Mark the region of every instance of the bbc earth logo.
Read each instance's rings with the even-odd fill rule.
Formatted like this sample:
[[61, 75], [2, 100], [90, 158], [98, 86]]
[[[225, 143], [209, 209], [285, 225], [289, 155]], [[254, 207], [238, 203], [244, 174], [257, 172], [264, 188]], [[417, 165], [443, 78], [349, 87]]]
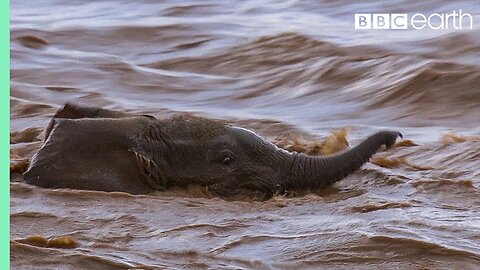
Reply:
[[461, 9], [457, 12], [455, 9], [450, 13], [434, 13], [427, 16], [420, 13], [416, 13], [411, 16], [408, 14], [369, 13], [355, 14], [355, 29], [372, 29], [376, 30], [397, 29], [413, 29], [417, 30], [428, 29], [437, 30], [460, 29], [473, 29], [473, 16], [468, 13], [464, 13]]

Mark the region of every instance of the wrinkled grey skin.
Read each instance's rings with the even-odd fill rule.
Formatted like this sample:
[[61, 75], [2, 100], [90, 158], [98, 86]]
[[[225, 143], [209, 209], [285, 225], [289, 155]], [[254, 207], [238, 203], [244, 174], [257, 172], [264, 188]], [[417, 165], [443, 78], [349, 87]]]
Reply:
[[203, 185], [217, 195], [230, 196], [246, 191], [262, 192], [267, 197], [290, 190], [313, 189], [325, 187], [331, 185], [360, 168], [383, 145], [392, 147], [400, 133], [392, 131], [383, 131], [373, 134], [355, 147], [337, 154], [326, 156], [310, 156], [299, 153], [290, 153], [280, 149], [248, 130], [227, 125], [220, 122], [201, 118], [177, 116], [163, 121], [147, 115], [135, 115], [109, 110], [67, 104], [58, 111], [47, 128], [45, 143], [32, 160], [30, 167], [24, 175], [25, 182], [38, 186], [50, 188], [66, 188], [108, 191], [118, 191], [136, 194], [143, 194], [156, 190], [164, 190], [172, 186], [183, 186], [191, 183]]

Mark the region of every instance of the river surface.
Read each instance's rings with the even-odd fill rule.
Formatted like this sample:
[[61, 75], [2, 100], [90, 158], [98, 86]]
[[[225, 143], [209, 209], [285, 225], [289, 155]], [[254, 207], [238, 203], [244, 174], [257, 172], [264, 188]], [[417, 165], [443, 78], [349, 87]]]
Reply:
[[[480, 1], [421, 1], [399, 0], [350, 4], [346, 1], [161, 1], [13, 1], [11, 5], [11, 269], [478, 269], [480, 265]], [[199, 186], [140, 196], [126, 194], [62, 189], [47, 190], [22, 183], [21, 173], [42, 143], [44, 129], [53, 113], [67, 101], [164, 117], [177, 113], [188, 113], [223, 120], [255, 131], [270, 140], [280, 143], [287, 138], [306, 147], [342, 128], [348, 131], [348, 142], [352, 147], [369, 134], [385, 128], [401, 131], [406, 139], [396, 148], [379, 153], [357, 172], [327, 190], [292, 196], [278, 196], [266, 201], [226, 200], [211, 196]], [[460, 9], [473, 15], [473, 30], [354, 30], [353, 13], [419, 13], [449, 12]]]

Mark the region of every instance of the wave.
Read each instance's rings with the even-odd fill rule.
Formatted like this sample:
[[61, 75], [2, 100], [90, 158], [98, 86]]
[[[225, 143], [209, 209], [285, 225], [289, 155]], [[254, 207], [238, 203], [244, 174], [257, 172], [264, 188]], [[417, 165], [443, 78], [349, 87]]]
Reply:
[[[397, 248], [406, 250], [411, 249], [421, 250], [427, 252], [437, 253], [447, 255], [461, 255], [474, 258], [476, 259], [480, 259], [480, 254], [474, 253], [467, 251], [448, 247], [431, 242], [412, 238], [394, 237], [382, 235], [374, 235], [368, 237], [369, 240], [375, 242], [390, 245], [397, 245], [396, 249]], [[397, 247], [401, 245], [403, 247]], [[413, 250], [410, 251], [413, 252]]]
[[150, 68], [193, 72], [221, 76], [229, 76], [243, 81], [244, 89], [235, 89], [229, 98], [233, 100], [257, 99], [266, 96], [274, 97], [286, 103], [296, 99], [303, 100], [317, 100], [321, 103], [324, 98], [331, 97], [338, 102], [349, 102], [360, 103], [367, 110], [387, 109], [393, 113], [402, 112], [400, 117], [392, 118], [423, 118], [432, 120], [458, 118], [478, 119], [480, 99], [477, 88], [480, 77], [480, 70], [478, 65], [456, 63], [419, 55], [408, 55], [384, 48], [380, 49], [372, 46], [353, 46], [347, 47], [296, 33], [284, 33], [276, 35], [263, 37], [241, 45], [223, 49], [222, 52], [200, 57], [186, 57], [145, 64]]
[[[457, 39], [467, 40], [471, 47], [466, 54], [478, 47], [477, 40], [465, 34], [444, 36], [429, 40], [412, 41], [411, 47], [419, 46], [430, 52], [408, 53], [396, 46], [367, 44], [361, 45], [346, 45], [296, 32], [286, 32], [247, 39], [238, 45], [220, 46], [214, 42], [216, 36], [210, 34], [198, 35], [192, 25], [173, 24], [161, 26], [122, 26], [87, 29], [48, 31], [18, 29], [13, 32], [13, 45], [17, 43], [29, 49], [33, 47], [56, 47], [45, 52], [56, 58], [75, 63], [84, 57], [86, 62], [75, 68], [45, 70], [45, 77], [58, 76], [58, 72], [75, 80], [79, 69], [94, 78], [104, 73], [112, 75], [104, 81], [114, 89], [86, 90], [84, 83], [69, 85], [42, 83], [45, 89], [66, 94], [77, 98], [80, 92], [96, 96], [84, 97], [90, 100], [102, 98], [116, 102], [121, 96], [125, 101], [132, 96], [141, 100], [146, 94], [177, 99], [186, 98], [190, 104], [252, 104], [269, 102], [264, 107], [268, 112], [289, 107], [294, 104], [302, 105], [307, 111], [313, 111], [320, 105], [325, 107], [324, 113], [355, 117], [354, 109], [369, 117], [419, 125], [428, 124], [471, 125], [478, 120], [480, 97], [477, 90], [480, 79], [480, 69], [478, 64], [455, 61], [455, 57], [445, 57], [442, 50], [435, 50], [430, 46], [441, 38], [440, 47], [457, 43]], [[19, 69], [14, 61], [12, 68], [12, 79], [22, 78], [27, 70]], [[27, 52], [19, 46], [13, 46], [12, 54], [17, 61]], [[135, 47], [137, 43], [152, 44], [136, 52], [125, 49]], [[13, 114], [25, 115], [27, 108], [14, 107]], [[85, 40], [63, 40], [65, 36], [87, 36]], [[15, 84], [14, 95], [20, 97], [25, 94], [18, 90], [22, 85]], [[113, 46], [110, 41], [122, 43], [123, 47]], [[26, 80], [33, 84], [37, 79], [32, 77]], [[25, 64], [32, 62], [24, 59]], [[458, 51], [456, 57], [461, 58]]]

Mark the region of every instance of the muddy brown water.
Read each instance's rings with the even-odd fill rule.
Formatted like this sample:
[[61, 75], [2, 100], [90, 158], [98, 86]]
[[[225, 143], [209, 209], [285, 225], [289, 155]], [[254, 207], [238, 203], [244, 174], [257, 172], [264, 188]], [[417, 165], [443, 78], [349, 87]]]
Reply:
[[[11, 6], [11, 269], [441, 269], [479, 269], [480, 259], [480, 7], [478, 1], [418, 1], [400, 0], [350, 4], [346, 1], [162, 1], [14, 1]], [[400, 130], [408, 140], [394, 149], [379, 153], [360, 170], [329, 189], [273, 198], [267, 201], [229, 200], [212, 197], [201, 187], [173, 190], [143, 196], [67, 189], [47, 190], [22, 183], [20, 174], [26, 167], [31, 156], [41, 145], [43, 130], [54, 111], [68, 101], [166, 117], [174, 113], [190, 113], [224, 120], [253, 130], [273, 141], [290, 137], [307, 148], [338, 129], [347, 128], [349, 145], [355, 145], [366, 135], [385, 128]], [[363, 12], [393, 13], [448, 12], [454, 9], [474, 14], [474, 30], [406, 31], [353, 31], [353, 14]]]

